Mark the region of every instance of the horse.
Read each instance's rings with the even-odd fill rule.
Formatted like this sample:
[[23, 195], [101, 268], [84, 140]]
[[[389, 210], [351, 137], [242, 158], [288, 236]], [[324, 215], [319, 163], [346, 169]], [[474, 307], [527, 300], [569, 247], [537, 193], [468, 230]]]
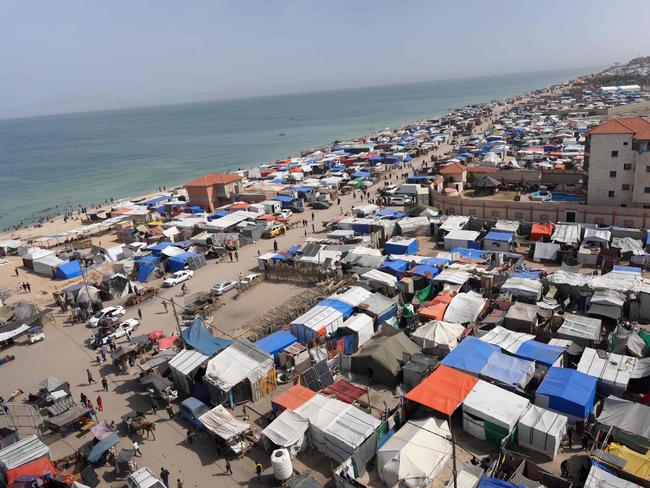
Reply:
[[146, 438], [149, 438], [150, 434], [153, 436], [153, 440], [154, 440], [156, 439], [155, 435], [156, 425], [148, 420], [145, 420], [141, 422], [140, 426], [142, 430], [143, 434], [146, 433]]

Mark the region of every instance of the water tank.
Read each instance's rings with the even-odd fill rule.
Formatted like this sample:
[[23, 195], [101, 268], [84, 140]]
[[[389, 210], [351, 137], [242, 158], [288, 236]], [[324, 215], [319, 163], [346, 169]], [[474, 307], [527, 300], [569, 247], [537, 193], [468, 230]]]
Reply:
[[289, 453], [287, 449], [277, 449], [271, 453], [271, 462], [273, 470], [273, 474], [275, 479], [281, 482], [288, 480], [292, 476], [293, 468]]

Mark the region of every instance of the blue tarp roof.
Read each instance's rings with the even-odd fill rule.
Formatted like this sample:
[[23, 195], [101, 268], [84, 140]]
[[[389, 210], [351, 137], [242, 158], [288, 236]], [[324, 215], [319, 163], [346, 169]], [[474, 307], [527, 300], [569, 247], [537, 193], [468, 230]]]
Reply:
[[337, 310], [343, 314], [344, 318], [350, 317], [353, 311], [353, 307], [347, 303], [335, 298], [327, 298], [320, 301], [318, 305], [324, 306], [328, 306]]
[[619, 265], [614, 265], [613, 270], [614, 271], [622, 271], [639, 273], [640, 274], [642, 270], [641, 269], [641, 268], [631, 266]]
[[87, 457], [88, 461], [95, 463], [99, 461], [102, 456], [109, 448], [118, 444], [119, 440], [117, 433], [113, 432], [107, 436], [94, 445]]
[[194, 205], [187, 207], [187, 209], [192, 214], [200, 213], [204, 212], [204, 208], [201, 206], [197, 205]]
[[359, 171], [358, 171], [350, 175], [354, 178], [368, 178], [371, 176], [369, 172]]
[[143, 283], [147, 282], [149, 276], [156, 270], [156, 266], [149, 264], [143, 264], [139, 266], [136, 276], [136, 281]]
[[597, 383], [597, 378], [585, 374], [573, 369], [552, 367], [548, 371], [543, 381], [537, 390], [536, 395], [543, 395], [549, 397], [548, 408], [557, 412], [568, 414], [574, 417], [585, 419], [593, 409], [595, 399]]
[[255, 342], [255, 344], [259, 349], [272, 355], [276, 355], [287, 347], [297, 342], [297, 338], [294, 335], [287, 331], [278, 331]]
[[202, 317], [198, 316], [194, 320], [191, 325], [184, 330], [181, 335], [184, 342], [188, 344], [200, 352], [208, 356], [212, 356], [232, 343], [232, 341], [227, 339], [217, 338], [212, 335], [208, 329]]
[[389, 270], [394, 272], [403, 271], [407, 271], [409, 264], [407, 261], [399, 260], [386, 260], [379, 269], [382, 270]]
[[163, 195], [159, 195], [140, 202], [141, 205], [145, 205], [151, 207], [159, 205], [164, 202], [167, 202], [170, 198], [170, 196]]
[[272, 200], [288, 203], [290, 203], [294, 201], [295, 199], [296, 198], [284, 195], [278, 195], [274, 197], [272, 197]]
[[426, 264], [418, 264], [411, 269], [410, 272], [422, 276], [426, 276], [426, 273], [430, 273], [432, 278], [436, 276], [440, 273], [440, 268]]
[[475, 249], [469, 249], [457, 247], [453, 247], [451, 251], [453, 253], [457, 253], [461, 255], [461, 257], [472, 259], [483, 259], [487, 260], [489, 255], [490, 255], [490, 251], [481, 250]]
[[435, 266], [442, 266], [447, 265], [451, 263], [451, 260], [444, 258], [440, 258], [435, 257], [431, 258], [426, 258], [421, 260], [419, 264], [425, 264]]
[[487, 363], [482, 369], [480, 375], [500, 382], [506, 385], [519, 386], [526, 386], [527, 381], [524, 381], [526, 375], [534, 371], [534, 363], [527, 360], [513, 357], [497, 351], [489, 356]]
[[314, 189], [309, 187], [293, 187], [292, 190], [298, 192], [306, 193], [310, 193], [314, 191]]
[[175, 256], [170, 257], [166, 262], [166, 267], [168, 271], [173, 272], [183, 270], [188, 259], [195, 256], [199, 256], [199, 254], [194, 252], [185, 252]]
[[508, 273], [510, 277], [519, 278], [523, 279], [536, 280], [540, 278], [541, 272], [537, 271], [517, 271], [513, 272]]
[[138, 258], [134, 260], [135, 263], [146, 264], [156, 264], [160, 261], [160, 257], [158, 256], [151, 255], [147, 256], [143, 256]]
[[650, 231], [645, 231], [647, 232], [646, 237], [645, 243], [648, 244], [650, 244]]
[[176, 244], [171, 242], [162, 242], [146, 247], [145, 249], [153, 252], [154, 254], [158, 254], [167, 247], [172, 246], [176, 246]]
[[534, 340], [529, 340], [520, 345], [515, 354], [520, 357], [532, 360], [548, 367], [552, 366], [555, 362], [563, 353], [565, 349], [563, 347], [550, 345]]
[[81, 275], [81, 269], [80, 265], [78, 261], [75, 260], [59, 265], [56, 270], [56, 277], [60, 279], [68, 279], [76, 277]]
[[212, 214], [207, 217], [209, 221], [215, 220], [219, 218], [226, 217], [224, 216], [228, 215], [228, 211], [224, 210], [223, 211], [217, 212], [213, 214]]
[[494, 231], [490, 231], [485, 237], [484, 239], [487, 239], [497, 241], [508, 242], [512, 240], [513, 238], [513, 234], [509, 232]]
[[429, 181], [427, 180], [432, 179], [436, 178], [436, 176], [428, 175], [413, 175], [415, 176], [410, 176], [407, 178], [408, 180], [419, 181]]
[[490, 477], [484, 477], [480, 481], [477, 488], [526, 488], [522, 485], [518, 485], [502, 480]]
[[478, 375], [485, 366], [490, 356], [495, 352], [501, 352], [499, 347], [482, 341], [477, 338], [469, 336], [464, 339], [443, 359], [442, 364], [451, 367], [477, 375]]

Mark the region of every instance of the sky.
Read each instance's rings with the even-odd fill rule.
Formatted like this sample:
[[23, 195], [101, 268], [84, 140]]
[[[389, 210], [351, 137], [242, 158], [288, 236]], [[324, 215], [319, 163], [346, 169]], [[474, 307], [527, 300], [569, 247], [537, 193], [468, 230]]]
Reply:
[[605, 0], [545, 0], [541, 2], [514, 0], [325, 0], [187, 1], [167, 0], [0, 0], [0, 118], [5, 118], [214, 99], [321, 90], [577, 67], [605, 66], [650, 53], [647, 34], [650, 5], [649, 0]]

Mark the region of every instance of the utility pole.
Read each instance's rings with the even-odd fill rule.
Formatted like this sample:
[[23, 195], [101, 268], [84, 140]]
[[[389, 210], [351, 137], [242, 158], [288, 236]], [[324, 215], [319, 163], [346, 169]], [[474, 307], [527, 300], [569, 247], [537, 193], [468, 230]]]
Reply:
[[181, 336], [181, 328], [180, 323], [177, 312], [175, 303], [173, 299], [174, 298], [170, 299], [172, 306], [173, 311], [175, 319], [176, 319], [177, 331], [180, 338]]
[[[452, 432], [450, 438], [452, 445], [452, 466], [453, 474], [454, 488], [458, 488], [457, 485], [457, 475], [456, 454], [456, 446], [455, 439], [453, 434]], [[451, 424], [451, 422], [448, 423]]]

